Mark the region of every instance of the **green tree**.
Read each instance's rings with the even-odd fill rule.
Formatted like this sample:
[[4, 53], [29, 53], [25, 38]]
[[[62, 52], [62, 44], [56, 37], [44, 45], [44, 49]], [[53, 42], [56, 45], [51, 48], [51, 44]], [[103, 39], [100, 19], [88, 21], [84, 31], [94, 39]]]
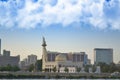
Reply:
[[56, 66], [53, 68], [53, 72], [56, 72], [57, 70]]
[[20, 70], [18, 66], [12, 66], [9, 64], [6, 66], [2, 66], [0, 67], [0, 71], [19, 71]]
[[38, 60], [37, 59], [36, 66], [37, 71], [42, 71], [42, 59]]
[[13, 66], [12, 69], [12, 71], [19, 71], [21, 69], [17, 66]]
[[5, 67], [1, 66], [0, 69], [0, 71], [4, 71], [5, 69]]
[[118, 71], [118, 67], [113, 63], [111, 63], [109, 67], [109, 72], [112, 73], [116, 71]]
[[68, 71], [69, 71], [67, 67], [65, 67], [64, 71], [68, 73]]
[[100, 66], [101, 70], [101, 72], [102, 72], [106, 73], [109, 72], [109, 65], [105, 63], [101, 62], [100, 62], [95, 66]]
[[118, 67], [117, 67], [114, 63], [108, 64], [101, 62], [96, 65], [101, 67], [101, 71], [105, 73], [111, 73], [117, 71], [119, 71]]
[[84, 65], [84, 70], [85, 72], [89, 72], [89, 67], [91, 66], [87, 65], [85, 67]]
[[80, 72], [81, 68], [78, 67], [77, 70], [77, 72]]
[[6, 68], [5, 71], [12, 71], [12, 67], [9, 63], [5, 68]]
[[30, 65], [28, 70], [31, 72], [35, 69], [35, 68], [34, 64], [32, 64]]
[[92, 67], [92, 71], [95, 72], [96, 70], [96, 66], [94, 64]]

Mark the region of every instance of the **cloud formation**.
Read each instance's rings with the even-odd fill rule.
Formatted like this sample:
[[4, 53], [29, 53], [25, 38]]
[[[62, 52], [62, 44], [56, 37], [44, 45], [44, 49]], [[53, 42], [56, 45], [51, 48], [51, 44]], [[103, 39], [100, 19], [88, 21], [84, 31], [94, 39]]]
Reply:
[[53, 24], [61, 24], [64, 26], [62, 27], [68, 26], [75, 23], [80, 24], [87, 24], [97, 28], [104, 29], [108, 28], [113, 29], [120, 30], [120, 0], [0, 0], [0, 25], [4, 27], [10, 27], [29, 28], [34, 28], [42, 26], [43, 27], [49, 26]]

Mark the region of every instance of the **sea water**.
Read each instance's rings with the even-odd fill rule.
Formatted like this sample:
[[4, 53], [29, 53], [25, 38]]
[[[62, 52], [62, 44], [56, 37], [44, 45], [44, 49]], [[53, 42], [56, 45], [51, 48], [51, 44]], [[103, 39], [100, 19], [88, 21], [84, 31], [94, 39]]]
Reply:
[[1, 80], [120, 80], [120, 79], [0, 79]]

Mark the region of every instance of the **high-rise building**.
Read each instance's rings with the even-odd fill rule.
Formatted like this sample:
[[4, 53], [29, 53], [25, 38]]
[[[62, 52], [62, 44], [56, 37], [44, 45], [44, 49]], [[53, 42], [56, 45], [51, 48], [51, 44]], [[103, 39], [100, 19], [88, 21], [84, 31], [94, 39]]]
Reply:
[[0, 58], [0, 66], [7, 66], [8, 64], [12, 66], [19, 66], [20, 56], [19, 55], [17, 56], [5, 56], [1, 55]]
[[4, 50], [3, 51], [3, 56], [10, 56], [10, 51]]
[[7, 66], [8, 64], [12, 66], [19, 66], [20, 56], [19, 55], [17, 56], [10, 56], [10, 51], [4, 50], [3, 49], [3, 54], [1, 54], [1, 38], [0, 40], [0, 66]]
[[1, 54], [1, 38], [0, 40], [0, 56]]
[[28, 58], [28, 65], [35, 64], [37, 61], [37, 56], [32, 54], [33, 55], [29, 55]]
[[35, 65], [37, 61], [37, 56], [32, 54], [30, 55], [28, 55], [28, 57], [24, 59], [21, 61], [20, 60], [19, 66], [21, 69], [22, 70], [28, 70], [29, 66], [31, 65]]
[[108, 64], [112, 63], [113, 61], [113, 49], [109, 49], [99, 48], [95, 48], [94, 51], [94, 63], [97, 64], [100, 62], [102, 62]]

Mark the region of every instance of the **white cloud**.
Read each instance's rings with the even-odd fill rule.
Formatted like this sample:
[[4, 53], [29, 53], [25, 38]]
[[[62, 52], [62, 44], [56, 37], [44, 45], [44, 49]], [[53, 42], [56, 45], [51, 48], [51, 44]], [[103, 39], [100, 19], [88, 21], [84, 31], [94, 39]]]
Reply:
[[33, 28], [40, 27], [37, 25], [44, 27], [48, 26], [52, 24], [62, 24], [64, 27], [74, 23], [82, 24], [81, 23], [93, 25], [91, 26], [102, 29], [110, 28], [113, 29], [120, 29], [120, 23], [119, 25], [120, 19], [120, 0], [82, 0], [15, 0], [9, 0], [7, 1], [0, 1], [0, 23], [2, 26], [9, 27], [13, 27], [17, 26], [20, 28]]

